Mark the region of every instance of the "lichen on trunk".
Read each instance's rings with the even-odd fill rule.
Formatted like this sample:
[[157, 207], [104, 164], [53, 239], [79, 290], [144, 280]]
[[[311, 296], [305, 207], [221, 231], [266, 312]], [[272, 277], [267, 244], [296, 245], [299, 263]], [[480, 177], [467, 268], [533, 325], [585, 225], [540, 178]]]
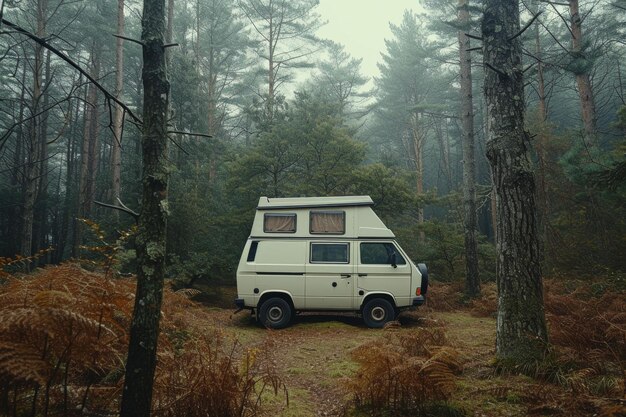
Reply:
[[168, 213], [167, 206], [168, 178], [167, 149], [167, 117], [169, 113], [169, 82], [167, 78], [164, 42], [165, 24], [165, 0], [144, 0], [142, 25], [143, 59], [143, 78], [144, 96], [142, 141], [143, 171], [142, 175], [143, 195], [136, 242], [138, 259], [137, 288], [132, 322], [121, 409], [121, 417], [146, 417], [150, 415], [153, 383], [156, 364], [156, 354], [164, 279], [166, 226]]
[[502, 360], [512, 361], [541, 360], [547, 343], [547, 334], [543, 304], [542, 278], [535, 198], [535, 182], [530, 155], [530, 136], [524, 129], [524, 115], [525, 111], [520, 37], [516, 36], [520, 30], [519, 17], [519, 4], [517, 0], [485, 0], [482, 26], [485, 73], [484, 91], [487, 105], [488, 125], [487, 156], [489, 160], [496, 195], [497, 227], [496, 231], [498, 306], [496, 345], [496, 356]]

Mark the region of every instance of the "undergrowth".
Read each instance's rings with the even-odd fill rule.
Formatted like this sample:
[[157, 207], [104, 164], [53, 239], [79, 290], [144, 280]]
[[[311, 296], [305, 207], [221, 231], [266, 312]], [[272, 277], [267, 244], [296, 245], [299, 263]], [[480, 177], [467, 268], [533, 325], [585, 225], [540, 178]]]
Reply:
[[[110, 273], [117, 245], [104, 245], [90, 251], [102, 254], [105, 260], [100, 266], [105, 273], [89, 272], [75, 263], [48, 267], [32, 275], [20, 277], [5, 273], [0, 288], [0, 416], [50, 416], [117, 415], [119, 408], [136, 282], [132, 279], [111, 278]], [[165, 289], [162, 309], [161, 330], [153, 398], [153, 417], [238, 416], [247, 417], [257, 415], [265, 392], [285, 391], [267, 347], [246, 348], [226, 338], [211, 325], [206, 311], [189, 300], [185, 290], [178, 293]], [[14, 260], [0, 259], [0, 268], [13, 264]]]
[[576, 393], [587, 393], [611, 396], [626, 397], [626, 298], [624, 293], [609, 291], [596, 295], [591, 295], [588, 285], [580, 285], [572, 291], [568, 290], [562, 281], [549, 281], [546, 286], [545, 306], [551, 344], [556, 362], [552, 373], [548, 373], [547, 377], [569, 388]]
[[445, 333], [442, 328], [421, 328], [409, 333], [393, 333], [388, 336], [360, 346], [352, 352], [352, 359], [360, 366], [348, 383], [348, 388], [353, 395], [357, 412], [365, 412], [371, 415], [409, 415], [416, 416], [439, 415], [461, 415], [458, 410], [446, 403], [455, 389], [457, 375], [461, 369], [458, 352], [446, 345]]
[[[549, 331], [549, 343], [544, 360], [508, 364], [501, 361], [494, 362], [494, 374], [522, 374], [532, 377], [537, 384], [532, 392], [542, 392], [545, 398], [534, 394], [535, 404], [528, 409], [531, 414], [553, 413], [556, 406], [572, 408], [574, 404], [590, 404], [585, 398], [600, 398], [609, 403], [591, 409], [599, 415], [624, 415], [626, 407], [620, 400], [626, 397], [626, 296], [620, 288], [601, 281], [578, 281], [559, 279], [547, 279], [544, 286], [544, 297], [546, 318]], [[477, 317], [495, 317], [497, 309], [497, 295], [494, 283], [483, 284], [481, 297], [473, 300], [463, 299], [463, 282], [448, 284], [437, 283], [430, 288], [428, 306], [435, 311], [466, 311]], [[559, 399], [553, 390], [549, 385], [563, 389], [571, 395], [569, 400]]]

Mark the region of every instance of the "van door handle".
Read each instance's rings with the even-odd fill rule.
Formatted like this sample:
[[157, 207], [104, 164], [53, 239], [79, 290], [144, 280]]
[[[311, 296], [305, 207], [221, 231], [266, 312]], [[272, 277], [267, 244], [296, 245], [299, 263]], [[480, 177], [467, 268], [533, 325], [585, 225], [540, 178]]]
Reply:
[[369, 274], [365, 273], [359, 273], [358, 276], [361, 277], [365, 277]]
[[341, 278], [349, 278], [353, 275], [350, 274], [341, 274]]

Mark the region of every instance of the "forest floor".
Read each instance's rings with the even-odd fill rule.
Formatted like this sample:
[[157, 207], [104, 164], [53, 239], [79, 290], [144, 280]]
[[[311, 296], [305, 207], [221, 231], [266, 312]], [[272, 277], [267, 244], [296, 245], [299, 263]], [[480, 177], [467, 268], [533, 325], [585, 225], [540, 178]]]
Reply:
[[[542, 363], [523, 364], [518, 370], [530, 376], [497, 373], [494, 360], [496, 295], [494, 283], [484, 283], [480, 300], [464, 300], [461, 283], [430, 283], [427, 305], [401, 314], [398, 321], [383, 329], [368, 329], [356, 314], [298, 314], [287, 329], [266, 330], [246, 311], [234, 313], [235, 288], [214, 286], [165, 292], [157, 385], [157, 404], [178, 404], [163, 415], [189, 416], [188, 411], [214, 410], [216, 406], [232, 409], [233, 397], [253, 413], [257, 408], [258, 391], [262, 390], [260, 416], [313, 417], [397, 416], [391, 412], [367, 413], [355, 405], [373, 404], [379, 408], [386, 404], [431, 405], [429, 417], [476, 416], [588, 416], [609, 417], [626, 416], [626, 291], [608, 281], [549, 280], [545, 282], [545, 308], [550, 337], [550, 349]], [[64, 410], [89, 399], [90, 408], [108, 413], [118, 408], [115, 399], [124, 374], [119, 362], [127, 347], [125, 329], [132, 313], [134, 282], [127, 279], [110, 279], [72, 264], [43, 268], [29, 277], [5, 277], [0, 283], [0, 313], [4, 327], [0, 335], [0, 347], [13, 353], [0, 358], [0, 375], [42, 384], [42, 375], [51, 375], [48, 383], [57, 387], [39, 405], [51, 404]], [[92, 373], [94, 357], [91, 349], [69, 349], [74, 346], [97, 346], [97, 358], [103, 377], [81, 396], [52, 395], [78, 389]], [[36, 407], [33, 385], [13, 384], [13, 411]], [[61, 358], [65, 358], [66, 379], [54, 379], [54, 369], [60, 369]], [[101, 327], [114, 336], [106, 341], [100, 338]], [[47, 361], [41, 361], [41, 346], [50, 350]], [[268, 390], [276, 385], [276, 375], [286, 389]], [[77, 322], [87, 330], [73, 333]], [[426, 404], [423, 399], [440, 399], [437, 404]], [[53, 343], [47, 343], [49, 333], [55, 335]]]
[[244, 347], [269, 343], [272, 348], [278, 373], [288, 389], [288, 406], [284, 395], [266, 396], [263, 415], [272, 416], [354, 416], [352, 397], [347, 387], [347, 381], [359, 367], [351, 358], [351, 352], [360, 345], [398, 333], [415, 331], [419, 327], [441, 327], [445, 330], [447, 343], [460, 353], [463, 369], [457, 379], [456, 388], [449, 402], [450, 408], [460, 411], [459, 415], [474, 416], [586, 416], [599, 415], [598, 410], [609, 407], [616, 410], [615, 416], [623, 415], [624, 404], [606, 399], [578, 394], [562, 386], [539, 381], [525, 376], [500, 376], [495, 374], [493, 365], [495, 336], [495, 319], [491, 317], [477, 317], [464, 310], [439, 312], [426, 309], [403, 313], [399, 318], [399, 325], [382, 330], [366, 328], [357, 315], [304, 314], [297, 316], [290, 327], [277, 331], [261, 328], [246, 310], [234, 315], [232, 309], [212, 307], [211, 314], [226, 335], [237, 339]]

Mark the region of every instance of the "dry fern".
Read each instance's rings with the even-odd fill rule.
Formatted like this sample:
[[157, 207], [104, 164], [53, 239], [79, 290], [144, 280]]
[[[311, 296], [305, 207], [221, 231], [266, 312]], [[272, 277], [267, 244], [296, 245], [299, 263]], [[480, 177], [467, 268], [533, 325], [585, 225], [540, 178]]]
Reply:
[[[134, 300], [135, 281], [127, 279], [112, 279], [104, 275], [87, 271], [75, 264], [66, 264], [55, 267], [48, 267], [30, 276], [19, 278], [9, 276], [0, 288], [0, 410], [14, 410], [14, 415], [21, 415], [21, 410], [30, 410], [34, 414], [62, 415], [68, 410], [95, 415], [117, 414], [128, 344], [128, 333]], [[268, 352], [241, 352], [241, 345], [227, 345], [220, 332], [206, 325], [210, 319], [199, 320], [206, 312], [188, 299], [185, 295], [166, 290], [164, 295], [162, 329], [159, 339], [158, 362], [155, 384], [153, 415], [167, 417], [190, 416], [231, 416], [248, 417], [256, 414], [262, 396], [268, 391], [277, 392], [284, 388]]]
[[410, 413], [427, 406], [433, 402], [447, 400], [454, 391], [456, 384], [456, 375], [461, 369], [458, 352], [449, 347], [442, 345], [446, 338], [441, 329], [419, 329], [415, 333], [394, 333], [385, 338], [358, 347], [352, 351], [352, 359], [359, 364], [359, 370], [348, 382], [348, 387], [353, 393], [355, 405], [359, 408], [369, 410], [375, 413], [385, 410], [401, 413]]
[[40, 355], [35, 349], [15, 343], [5, 342], [0, 342], [0, 381], [5, 384], [10, 385], [15, 385], [24, 384], [40, 386], [45, 384], [46, 376], [49, 372], [48, 364], [41, 359]]

